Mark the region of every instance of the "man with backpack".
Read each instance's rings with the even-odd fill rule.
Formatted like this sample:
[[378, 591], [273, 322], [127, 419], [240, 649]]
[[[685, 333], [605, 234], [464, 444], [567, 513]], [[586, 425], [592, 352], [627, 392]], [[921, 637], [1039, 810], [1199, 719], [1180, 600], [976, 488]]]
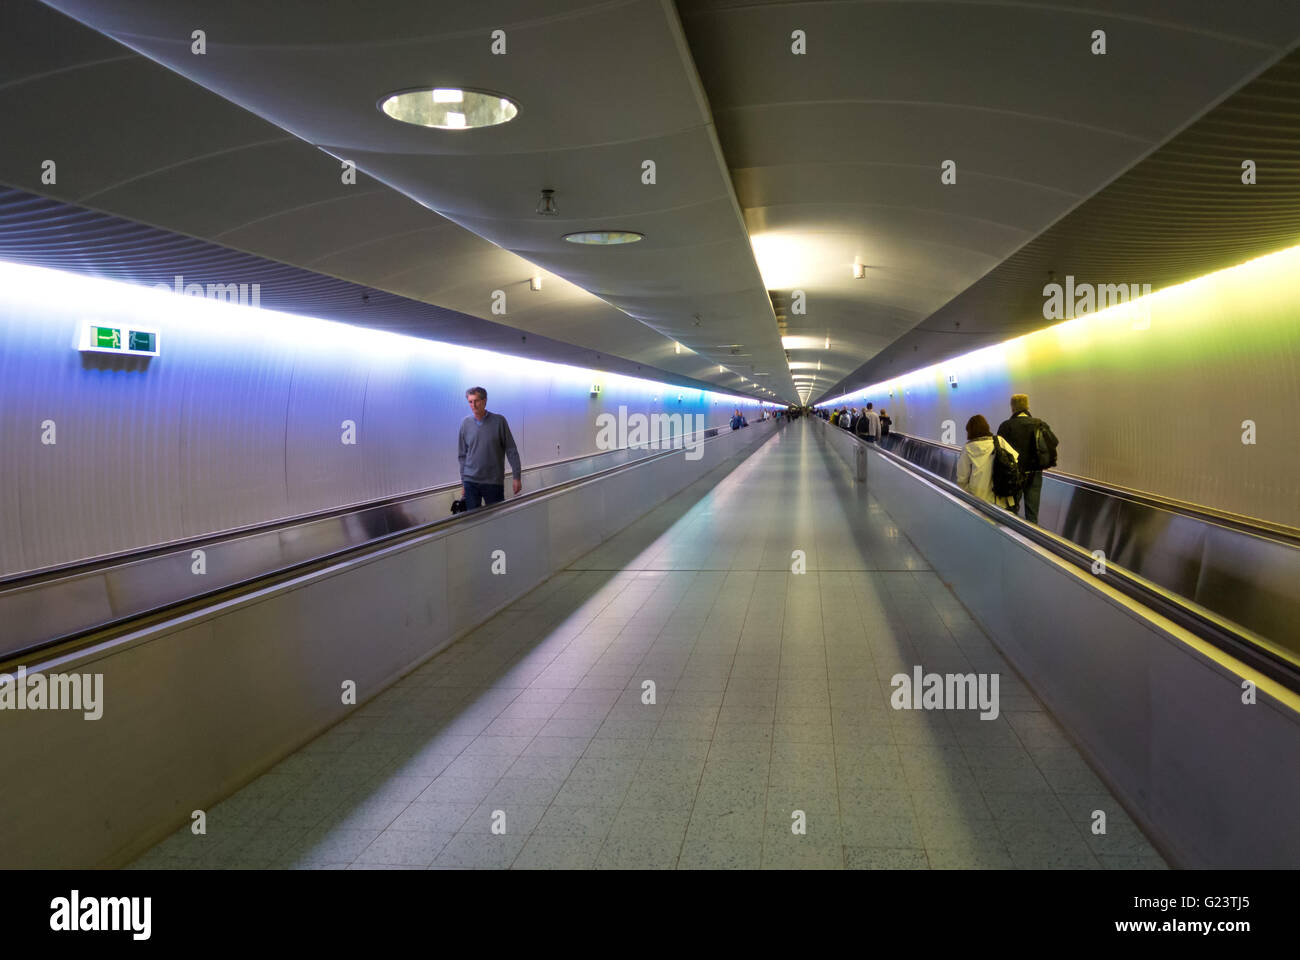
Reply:
[[1017, 462], [1024, 479], [1023, 487], [1012, 508], [1012, 512], [1019, 512], [1020, 502], [1024, 502], [1026, 520], [1037, 523], [1042, 481], [1042, 471], [1056, 465], [1058, 441], [1047, 422], [1030, 415], [1027, 394], [1014, 394], [1010, 400], [1012, 416], [1000, 424], [997, 435], [1006, 439], [1017, 452]]
[[880, 422], [878, 414], [873, 410], [873, 404], [868, 402], [854, 428], [854, 432], [866, 442], [877, 442], [880, 430]]

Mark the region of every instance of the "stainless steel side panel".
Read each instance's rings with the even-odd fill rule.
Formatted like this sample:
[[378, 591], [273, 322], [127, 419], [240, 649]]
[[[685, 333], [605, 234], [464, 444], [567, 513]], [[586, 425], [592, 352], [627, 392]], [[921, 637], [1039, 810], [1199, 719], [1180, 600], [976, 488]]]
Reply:
[[[446, 486], [392, 502], [356, 509], [339, 515], [304, 519], [207, 543], [151, 552], [148, 556], [131, 556], [41, 577], [23, 578], [7, 588], [0, 584], [0, 659], [23, 649], [82, 632], [266, 576], [277, 571], [358, 546], [381, 537], [448, 519], [452, 500], [460, 495], [459, 486]], [[661, 453], [662, 449], [625, 448], [524, 470], [524, 493], [535, 492]]]
[[[1249, 532], [1079, 484], [1044, 473], [1038, 524], [1091, 552], [1103, 551], [1105, 559], [1291, 650], [1300, 652], [1300, 548], [1284, 539]], [[948, 481], [954, 479], [958, 450], [900, 435], [892, 435], [887, 446], [894, 453]]]

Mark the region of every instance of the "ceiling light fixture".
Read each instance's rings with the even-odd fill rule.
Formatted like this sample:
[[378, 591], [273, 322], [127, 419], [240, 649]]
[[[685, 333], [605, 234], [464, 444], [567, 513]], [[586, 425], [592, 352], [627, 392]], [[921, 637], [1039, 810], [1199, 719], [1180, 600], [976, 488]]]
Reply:
[[616, 245], [633, 243], [643, 239], [644, 235], [638, 232], [624, 231], [584, 231], [564, 235], [563, 239], [572, 243], [588, 245]]
[[555, 216], [558, 212], [554, 200], [555, 190], [549, 189], [541, 189], [541, 196], [536, 208], [536, 214], [544, 216]]
[[460, 88], [419, 88], [392, 93], [382, 98], [376, 106], [386, 115], [400, 122], [442, 130], [464, 130], [499, 125], [514, 119], [519, 112], [516, 104], [499, 94]]

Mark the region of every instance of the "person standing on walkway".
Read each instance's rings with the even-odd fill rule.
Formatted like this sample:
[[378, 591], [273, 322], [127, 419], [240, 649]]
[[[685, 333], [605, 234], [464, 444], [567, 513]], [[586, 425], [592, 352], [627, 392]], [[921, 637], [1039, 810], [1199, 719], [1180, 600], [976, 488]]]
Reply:
[[968, 441], [963, 448], [956, 467], [956, 482], [964, 490], [985, 501], [1011, 510], [1016, 502], [1015, 496], [996, 496], [994, 489], [994, 459], [995, 444], [999, 445], [1014, 458], [1018, 459], [1016, 451], [1004, 437], [993, 437], [986, 418], [978, 414], [971, 417], [966, 425]]
[[869, 402], [864, 409], [855, 430], [858, 436], [867, 442], [876, 443], [880, 435], [880, 422], [879, 415], [873, 410], [873, 404]]
[[1017, 452], [1019, 465], [1025, 478], [1024, 485], [1011, 510], [1017, 513], [1023, 500], [1025, 518], [1032, 523], [1037, 523], [1042, 481], [1042, 471], [1056, 465], [1058, 440], [1046, 422], [1031, 415], [1029, 411], [1029, 397], [1025, 394], [1015, 394], [1010, 399], [1011, 417], [1001, 423], [996, 434], [1006, 439]]
[[458, 455], [462, 488], [467, 510], [502, 502], [504, 498], [504, 458], [509, 460], [513, 476], [513, 494], [518, 495], [522, 489], [520, 457], [506, 418], [486, 410], [487, 390], [476, 385], [465, 392], [472, 413], [461, 422], [458, 440]]

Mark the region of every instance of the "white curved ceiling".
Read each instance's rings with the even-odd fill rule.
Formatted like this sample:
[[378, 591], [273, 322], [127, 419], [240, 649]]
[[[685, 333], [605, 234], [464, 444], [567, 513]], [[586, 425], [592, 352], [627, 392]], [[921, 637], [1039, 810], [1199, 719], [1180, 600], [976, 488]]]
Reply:
[[[822, 362], [811, 396], [821, 396], [1219, 101], [1294, 47], [1300, 35], [1300, 4], [1096, 0], [1009, 2], [1001, 0], [847, 0], [843, 2], [756, 2], [752, 0], [682, 0], [679, 7], [750, 231], [756, 240], [786, 251], [770, 285], [805, 290], [807, 314], [789, 316], [789, 334], [817, 347], [790, 351], [792, 360]], [[956, 184], [942, 184], [940, 164], [956, 162]], [[1095, 30], [1105, 31], [1106, 54], [1091, 53]], [[805, 36], [806, 54], [790, 52], [795, 29]], [[864, 279], [853, 279], [854, 260], [866, 265]]]
[[[1300, 4], [1198, 0], [846, 0], [822, 2], [731, 0], [554, 0], [545, 6], [513, 0], [466, 3], [223, 0], [50, 0], [46, 2], [226, 99], [218, 99], [129, 52], [24, 0], [12, 0], [0, 16], [24, 21], [38, 36], [6, 37], [0, 68], [0, 107], [24, 135], [0, 153], [0, 180], [595, 349], [743, 393], [765, 381], [784, 399], [819, 396], [846, 383], [993, 270], [1297, 44]], [[451, 134], [398, 125], [375, 108], [388, 91], [423, 85], [478, 87], [508, 94], [520, 103], [520, 117], [499, 128]], [[562, 243], [564, 231], [601, 228], [642, 230], [648, 239], [631, 247], [593, 250]], [[78, 157], [56, 187], [37, 184], [40, 157]], [[343, 189], [329, 153], [352, 160], [371, 177]], [[555, 188], [559, 217], [542, 219], [533, 212], [541, 187]], [[510, 308], [503, 318], [489, 313], [492, 289], [506, 289]], [[526, 290], [533, 263], [550, 272], [539, 294]], [[957, 161], [957, 184], [939, 182], [943, 160]], [[490, 53], [493, 29], [506, 30], [507, 54]], [[194, 29], [206, 30], [207, 54], [189, 52]], [[1090, 53], [1094, 30], [1106, 31], [1107, 54]], [[806, 314], [788, 309], [793, 289], [806, 293]], [[657, 184], [640, 182], [646, 159], [657, 164]], [[791, 53], [793, 30], [805, 32], [807, 53]], [[1025, 317], [1005, 317], [1006, 329], [1024, 333]]]
[[[757, 378], [788, 399], [793, 389], [773, 316], [677, 16], [670, 2], [624, 0], [551, 5], [543, 16], [529, 3], [437, 4], [413, 0], [362, 7], [341, 3], [273, 5], [239, 0], [220, 3], [50, 3], [55, 7], [373, 177], [477, 235], [576, 285], [667, 337], [720, 367], [711, 378], [748, 393]], [[393, 90], [452, 86], [496, 91], [519, 102], [519, 116], [499, 127], [449, 132], [396, 123], [376, 107]], [[641, 231], [646, 239], [627, 247], [591, 248], [565, 243], [563, 233], [607, 229]], [[539, 217], [535, 209], [542, 188], [555, 189], [559, 216]], [[191, 52], [195, 28], [206, 32], [206, 54]], [[505, 54], [492, 53], [492, 31], [505, 31]], [[654, 184], [641, 180], [645, 160], [657, 164]], [[486, 303], [494, 286], [478, 292]]]

